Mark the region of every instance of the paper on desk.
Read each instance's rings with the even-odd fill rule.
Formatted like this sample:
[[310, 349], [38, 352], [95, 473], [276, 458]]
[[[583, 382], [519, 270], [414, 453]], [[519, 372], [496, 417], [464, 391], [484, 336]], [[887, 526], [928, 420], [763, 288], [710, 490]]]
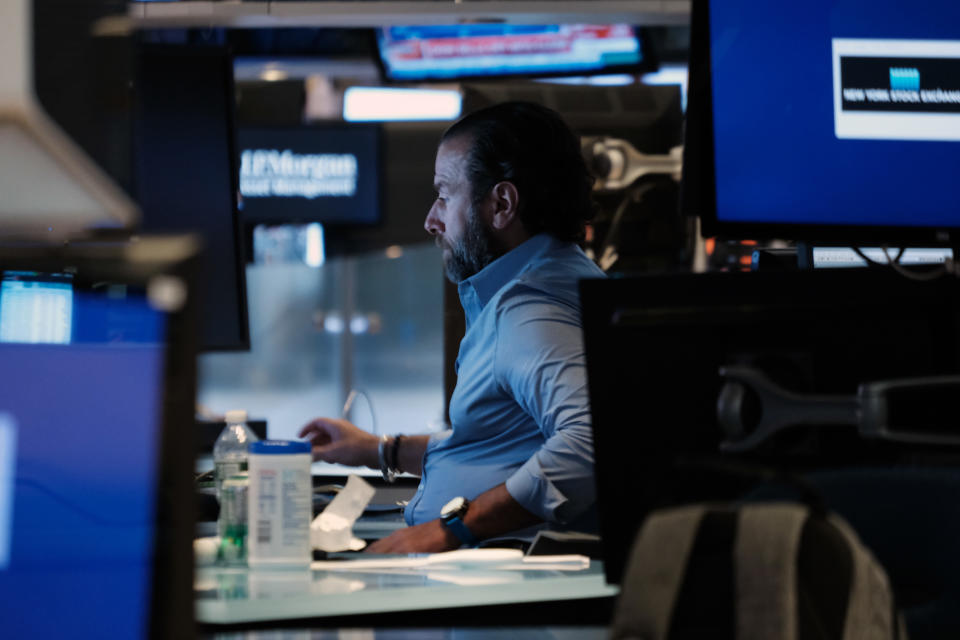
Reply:
[[217, 558], [217, 554], [221, 540], [219, 536], [213, 537], [204, 537], [195, 539], [193, 543], [195, 564], [199, 566], [213, 565]]
[[373, 497], [375, 489], [360, 477], [351, 474], [347, 480], [345, 487], [338, 493], [324, 510], [311, 523], [310, 533], [312, 547], [328, 552], [362, 549], [365, 545], [363, 541], [353, 536], [353, 526]]
[[311, 564], [313, 570], [356, 571], [377, 571], [393, 569], [412, 569], [427, 568], [431, 570], [462, 569], [466, 567], [518, 571], [541, 570], [571, 570], [575, 571], [589, 568], [590, 562], [588, 557], [579, 555], [537, 556], [527, 557], [520, 550], [510, 549], [486, 548], [482, 549], [465, 549], [433, 554], [387, 558], [316, 561]]
[[522, 583], [525, 579], [522, 573], [517, 571], [508, 571], [497, 569], [490, 570], [453, 571], [447, 570], [427, 571], [425, 576], [427, 580], [467, 587], [474, 586], [492, 586]]

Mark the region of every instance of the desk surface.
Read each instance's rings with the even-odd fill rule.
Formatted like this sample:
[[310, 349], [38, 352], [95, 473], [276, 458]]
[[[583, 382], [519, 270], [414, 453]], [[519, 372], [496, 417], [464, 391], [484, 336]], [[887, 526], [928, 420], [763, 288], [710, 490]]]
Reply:
[[322, 570], [272, 571], [214, 567], [197, 569], [195, 583], [197, 621], [202, 624], [231, 625], [322, 618], [340, 618], [357, 615], [580, 600], [586, 599], [613, 598], [618, 592], [618, 587], [605, 584], [602, 562], [593, 562], [589, 568], [578, 571], [489, 569], [465, 568], [447, 570], [428, 567], [367, 571], [340, 571]]
[[199, 637], [210, 640], [386, 640], [609, 640], [610, 633], [607, 625], [578, 625], [562, 626], [552, 625], [548, 626], [445, 627], [376, 628], [362, 627], [335, 629], [313, 628], [273, 628], [261, 631], [251, 630], [236, 632], [213, 629]]

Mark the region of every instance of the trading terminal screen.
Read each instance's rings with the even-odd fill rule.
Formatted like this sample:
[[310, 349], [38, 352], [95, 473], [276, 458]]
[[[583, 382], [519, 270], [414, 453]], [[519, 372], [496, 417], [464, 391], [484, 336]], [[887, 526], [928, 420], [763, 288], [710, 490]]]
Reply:
[[898, 0], [877, 0], [868, 4], [844, 0], [783, 3], [760, 0], [711, 1], [709, 8], [717, 221], [739, 223], [920, 227], [960, 227], [955, 184], [960, 146], [960, 4], [953, 0], [934, 0], [910, 7]]
[[73, 323], [73, 292], [72, 275], [68, 273], [44, 273], [25, 271], [5, 271], [0, 282], [0, 343], [32, 343], [67, 344], [71, 342]]

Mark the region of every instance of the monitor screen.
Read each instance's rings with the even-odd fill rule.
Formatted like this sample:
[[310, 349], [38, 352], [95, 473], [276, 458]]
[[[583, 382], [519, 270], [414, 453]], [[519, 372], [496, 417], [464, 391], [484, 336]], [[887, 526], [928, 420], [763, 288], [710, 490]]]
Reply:
[[[195, 393], [191, 389], [193, 376], [178, 366], [192, 367], [193, 355], [172, 357], [172, 342], [186, 346], [183, 319], [163, 289], [174, 281], [148, 280], [120, 260], [109, 267], [86, 270], [91, 258], [51, 266], [50, 254], [36, 253], [43, 264], [27, 282], [52, 282], [58, 273], [73, 273], [73, 339], [61, 342], [0, 341], [0, 599], [6, 612], [3, 631], [10, 637], [59, 637], [68, 629], [79, 629], [84, 637], [168, 637], [162, 628], [190, 629], [192, 618], [176, 622], [159, 620], [180, 607], [170, 604], [183, 598], [166, 590], [190, 588], [169, 579], [172, 574], [189, 573], [189, 539], [172, 542], [173, 513], [169, 501], [185, 502], [179, 509], [190, 509], [190, 494], [171, 493], [168, 472], [184, 473], [183, 461], [171, 455], [169, 425], [181, 419], [172, 403], [179, 402], [189, 410]], [[47, 304], [25, 305], [15, 301], [17, 326], [44, 326], [50, 313]], [[5, 283], [24, 282], [24, 261], [9, 269], [10, 254], [0, 258], [0, 275]]]
[[232, 58], [226, 48], [144, 45], [138, 59], [136, 94], [134, 150], [136, 197], [142, 212], [143, 231], [165, 233], [194, 232], [202, 237], [204, 245], [200, 318], [200, 346], [203, 351], [249, 349], [249, 335], [243, 241], [237, 209], [236, 159], [233, 120], [234, 99]]
[[325, 224], [370, 224], [380, 221], [380, 131], [377, 125], [344, 125], [337, 126], [286, 128], [243, 128], [238, 131], [240, 207], [246, 222], [319, 222]]
[[74, 303], [72, 273], [43, 273], [32, 271], [5, 271], [0, 280], [0, 343], [32, 343], [69, 344], [73, 333], [73, 307]]
[[463, 24], [459, 25], [403, 26], [384, 28], [377, 31], [378, 47], [386, 78], [398, 81], [448, 80], [470, 77], [580, 75], [615, 72], [627, 69], [634, 71], [652, 67], [635, 27], [624, 24], [592, 25], [540, 25]]
[[845, 0], [819, 0], [797, 4], [772, 3], [759, 0], [695, 3], [691, 50], [691, 94], [687, 157], [689, 195], [710, 234], [807, 239], [877, 240], [894, 244], [901, 238], [947, 242], [960, 226], [960, 210], [953, 183], [960, 146], [960, 39], [954, 26], [960, 19], [960, 4], [949, 0], [935, 0], [919, 10], [906, 10], [898, 0], [877, 0], [867, 8]]
[[[82, 629], [92, 637], [145, 637], [149, 622], [158, 461], [154, 444], [159, 437], [163, 344], [139, 344], [119, 349], [112, 345], [0, 345], [0, 377], [4, 382], [0, 400], [4, 416], [1, 436], [11, 447], [0, 471], [0, 485], [0, 507], [7, 502], [6, 514], [0, 514], [0, 561], [0, 596], [6, 608], [25, 613], [8, 616], [3, 626], [12, 637], [57, 637], [67, 625]], [[100, 606], [106, 597], [112, 603], [108, 612]]]

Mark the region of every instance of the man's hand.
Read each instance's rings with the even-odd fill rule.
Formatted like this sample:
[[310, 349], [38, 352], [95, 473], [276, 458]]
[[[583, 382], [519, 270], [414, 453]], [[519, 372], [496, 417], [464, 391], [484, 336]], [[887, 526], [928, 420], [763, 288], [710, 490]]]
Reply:
[[301, 429], [299, 437], [308, 439], [311, 443], [314, 460], [353, 466], [365, 466], [379, 469], [378, 448], [378, 439], [375, 435], [363, 430], [346, 420], [331, 418], [316, 418]]
[[433, 553], [453, 550], [461, 547], [461, 542], [437, 519], [422, 524], [398, 530], [389, 536], [376, 541], [367, 548], [365, 552], [374, 553], [392, 553], [396, 554], [417, 553]]
[[[464, 522], [474, 536], [481, 540], [509, 533], [532, 525], [541, 521], [538, 517], [529, 512], [512, 498], [506, 488], [505, 484], [501, 484], [483, 493], [470, 503]], [[366, 551], [373, 553], [435, 553], [459, 548], [462, 543], [438, 518], [422, 524], [404, 528], [372, 544]]]

